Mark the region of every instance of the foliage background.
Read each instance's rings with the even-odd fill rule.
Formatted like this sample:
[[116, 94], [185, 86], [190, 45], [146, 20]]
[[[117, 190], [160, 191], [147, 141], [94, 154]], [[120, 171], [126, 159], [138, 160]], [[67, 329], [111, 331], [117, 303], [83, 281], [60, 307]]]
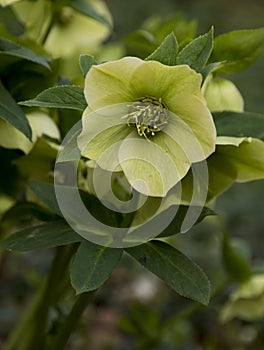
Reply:
[[[219, 323], [218, 312], [226, 296], [222, 295], [207, 308], [190, 317], [189, 321], [177, 321], [177, 327], [172, 326], [162, 335], [164, 344], [156, 347], [144, 342], [145, 337], [147, 342], [159, 328], [159, 322], [163, 324], [181, 309], [190, 303], [169, 290], [160, 281], [133, 264], [131, 260], [124, 258], [119, 267], [106, 285], [98, 292], [95, 304], [87, 309], [78, 331], [72, 337], [67, 350], [140, 349], [137, 344], [141, 344], [141, 349], [185, 350], [215, 350], [219, 349], [232, 350], [262, 350], [264, 345], [264, 320], [250, 323], [234, 320], [225, 325]], [[213, 23], [216, 35], [230, 30], [263, 27], [264, 4], [262, 0], [236, 0], [232, 1], [222, 0], [165, 0], [161, 1], [145, 0], [107, 0], [106, 2], [113, 16], [114, 31], [107, 43], [122, 41], [128, 33], [141, 27], [143, 22], [150, 16], [155, 15], [169, 16], [172, 12], [184, 12], [188, 19], [198, 19], [198, 34], [206, 32]], [[0, 348], [12, 328], [26, 308], [43, 277], [47, 274], [53, 251], [45, 251], [24, 254], [4, 253], [0, 274]], [[264, 258], [261, 244], [264, 225], [264, 209], [263, 202], [264, 180], [241, 185], [236, 184], [217, 200], [216, 208], [240, 248], [245, 250], [251, 257], [252, 261], [264, 264]], [[177, 246], [201, 265], [215, 284], [222, 277], [220, 250], [220, 228], [210, 219], [191, 231], [188, 235], [177, 236]], [[264, 109], [263, 91], [264, 81], [264, 57], [240, 75], [229, 76], [240, 89], [245, 98], [246, 110], [263, 113]], [[69, 299], [53, 311], [55, 313], [50, 315], [51, 329], [57, 325], [52, 322], [59, 315], [67, 312]]]

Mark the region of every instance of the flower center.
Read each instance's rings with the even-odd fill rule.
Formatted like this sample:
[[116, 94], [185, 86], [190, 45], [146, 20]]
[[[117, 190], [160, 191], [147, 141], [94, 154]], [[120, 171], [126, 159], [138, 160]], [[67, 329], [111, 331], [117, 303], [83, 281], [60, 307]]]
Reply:
[[127, 124], [130, 126], [134, 125], [136, 128], [139, 136], [144, 136], [147, 140], [148, 136], [155, 136], [155, 134], [162, 130], [168, 122], [168, 114], [167, 116], [165, 105], [161, 102], [161, 98], [157, 99], [153, 97], [147, 97], [149, 96], [138, 99], [131, 107], [131, 111], [125, 116], [127, 119]]

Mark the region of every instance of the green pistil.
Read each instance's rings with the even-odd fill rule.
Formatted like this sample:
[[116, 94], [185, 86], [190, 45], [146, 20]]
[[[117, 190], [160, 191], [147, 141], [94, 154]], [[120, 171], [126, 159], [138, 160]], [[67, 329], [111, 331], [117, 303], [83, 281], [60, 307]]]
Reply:
[[143, 136], [147, 139], [150, 136], [155, 136], [155, 134], [162, 130], [168, 122], [168, 117], [165, 106], [161, 101], [161, 98], [157, 99], [153, 97], [144, 97], [137, 100], [131, 107], [131, 111], [126, 116], [128, 125], [130, 126], [135, 125], [139, 136]]

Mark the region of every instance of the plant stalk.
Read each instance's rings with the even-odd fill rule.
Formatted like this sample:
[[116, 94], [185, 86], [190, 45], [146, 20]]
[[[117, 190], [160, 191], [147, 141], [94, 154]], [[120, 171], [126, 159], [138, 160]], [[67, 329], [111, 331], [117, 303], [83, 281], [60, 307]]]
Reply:
[[66, 318], [60, 329], [58, 334], [52, 342], [51, 346], [49, 346], [49, 350], [63, 350], [65, 347], [73, 330], [75, 329], [78, 324], [78, 321], [90, 301], [93, 300], [94, 292], [87, 292], [79, 295], [72, 308], [69, 314]]

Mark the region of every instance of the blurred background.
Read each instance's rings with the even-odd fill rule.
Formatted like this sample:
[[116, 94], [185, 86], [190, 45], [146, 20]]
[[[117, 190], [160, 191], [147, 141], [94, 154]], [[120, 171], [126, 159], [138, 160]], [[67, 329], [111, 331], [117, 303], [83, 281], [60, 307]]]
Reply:
[[[71, 337], [67, 350], [148, 350], [264, 350], [264, 318], [252, 322], [235, 318], [226, 323], [221, 322], [219, 316], [221, 309], [227, 298], [227, 294], [217, 295], [208, 308], [202, 308], [175, 294], [154, 276], [148, 273], [125, 256], [113, 275], [108, 282], [97, 294], [94, 305], [89, 306], [77, 330]], [[188, 21], [197, 21], [197, 34], [204, 34], [214, 24], [216, 35], [232, 30], [257, 28], [264, 25], [264, 0], [162, 0], [106, 0], [105, 2], [113, 18], [114, 30], [95, 54], [102, 60], [120, 57], [129, 50], [124, 44], [131, 33], [147, 26], [154, 18], [168, 19], [178, 15]], [[263, 236], [264, 232], [264, 207], [263, 203], [264, 181], [257, 181], [245, 184], [235, 184], [216, 201], [214, 207], [220, 217], [219, 221], [211, 218], [194, 228], [187, 234], [177, 236], [173, 242], [177, 247], [200, 264], [208, 275], [215, 290], [225, 275], [221, 265], [221, 230], [223, 226], [228, 230], [238, 248], [245, 254], [258, 271], [264, 272]], [[0, 299], [0, 349], [4, 346], [5, 340], [37, 290], [38, 285], [48, 271], [53, 251], [40, 251], [36, 253], [25, 254], [3, 253], [0, 274], [1, 278]], [[245, 99], [245, 109], [254, 112], [264, 113], [264, 56], [251, 67], [242, 73], [229, 76], [238, 87]], [[62, 316], [69, 311], [70, 297], [63, 304], [56, 306], [50, 316], [50, 332], [54, 329]], [[188, 321], [176, 315], [186, 307], [190, 315]], [[23, 268], [23, 274], [18, 267]]]

